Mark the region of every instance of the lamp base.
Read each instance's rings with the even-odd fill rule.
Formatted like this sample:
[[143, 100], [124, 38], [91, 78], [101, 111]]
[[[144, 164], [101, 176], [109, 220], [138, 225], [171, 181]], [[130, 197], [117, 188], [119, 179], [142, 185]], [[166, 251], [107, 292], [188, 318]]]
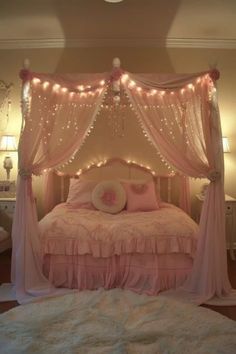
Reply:
[[11, 158], [10, 156], [6, 156], [3, 163], [3, 166], [6, 171], [7, 176], [7, 180], [11, 179], [10, 178], [10, 171], [13, 167], [13, 163]]
[[7, 179], [8, 180], [10, 180], [10, 169], [6, 169]]

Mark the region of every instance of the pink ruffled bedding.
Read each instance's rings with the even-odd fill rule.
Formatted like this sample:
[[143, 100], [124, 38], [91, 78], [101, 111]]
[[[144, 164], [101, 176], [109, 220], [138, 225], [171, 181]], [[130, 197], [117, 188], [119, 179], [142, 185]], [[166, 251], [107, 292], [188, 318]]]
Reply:
[[183, 283], [192, 269], [193, 257], [196, 250], [198, 225], [181, 210], [169, 204], [163, 204], [161, 209], [150, 212], [141, 212], [129, 213], [125, 211], [115, 215], [104, 213], [100, 211], [84, 209], [73, 209], [67, 204], [62, 204], [57, 207], [40, 222], [40, 229], [43, 258], [43, 270], [46, 277], [57, 287], [76, 288], [80, 290], [88, 289], [93, 290], [102, 287], [108, 289], [117, 287], [151, 295], [155, 295], [164, 290], [177, 287]]
[[184, 254], [139, 254], [134, 254], [127, 254], [105, 258], [96, 258], [90, 255], [75, 256], [55, 255], [45, 255], [43, 270], [45, 275], [54, 286], [82, 290], [94, 290], [102, 287], [106, 289], [119, 288], [127, 289], [139, 293], [144, 293], [148, 295], [156, 295], [161, 291], [181, 286], [191, 271], [192, 267], [192, 258]]
[[193, 257], [196, 250], [198, 226], [190, 217], [177, 207], [169, 204], [163, 204], [159, 210], [147, 212], [141, 212], [129, 213], [124, 211], [118, 214], [112, 215], [97, 210], [79, 209], [72, 208], [67, 204], [61, 204], [39, 222], [42, 250], [43, 255], [47, 254], [62, 255], [84, 255], [88, 254], [94, 257], [111, 257], [115, 255], [129, 254], [133, 253], [150, 254], [182, 253]]

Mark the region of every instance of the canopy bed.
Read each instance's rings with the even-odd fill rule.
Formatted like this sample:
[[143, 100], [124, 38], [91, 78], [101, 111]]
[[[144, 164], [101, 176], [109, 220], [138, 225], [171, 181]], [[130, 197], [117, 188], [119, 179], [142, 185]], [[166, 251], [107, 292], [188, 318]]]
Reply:
[[[186, 292], [197, 296], [199, 302], [203, 302], [215, 296], [222, 297], [231, 293], [231, 287], [228, 279], [224, 223], [224, 177], [223, 154], [219, 113], [216, 96], [216, 81], [220, 74], [215, 70], [201, 73], [180, 75], [133, 74], [122, 70], [117, 57], [113, 62], [113, 69], [111, 73], [66, 75], [52, 74], [42, 74], [31, 72], [27, 66], [20, 73], [23, 83], [23, 121], [19, 147], [19, 168], [16, 209], [13, 226], [12, 280], [15, 286], [18, 301], [22, 303], [30, 300], [34, 297], [55, 293], [55, 288], [43, 273], [43, 258], [39, 235], [40, 231], [36, 214], [35, 201], [32, 190], [32, 175], [47, 174], [47, 181], [45, 189], [48, 211], [51, 204], [52, 170], [60, 171], [60, 167], [75, 157], [91, 130], [107, 95], [111, 95], [114, 106], [121, 104], [123, 95], [130, 101], [130, 108], [134, 111], [146, 137], [155, 148], [164, 163], [168, 166], [170, 173], [177, 173], [182, 176], [182, 184], [180, 205], [185, 211], [189, 211], [189, 201], [188, 176], [196, 178], [208, 178], [210, 182], [204, 203], [201, 216], [196, 253], [191, 271], [183, 285]], [[61, 210], [56, 208], [56, 213], [60, 214]]]
[[[153, 178], [154, 172], [133, 162], [115, 158], [85, 169], [78, 179], [71, 178], [68, 196], [65, 203], [61, 203], [43, 218], [39, 223], [40, 239], [43, 258], [43, 267], [44, 273], [51, 283], [58, 287], [83, 289], [112, 288], [117, 287], [151, 295], [170, 288], [175, 288], [183, 283], [191, 271], [194, 256], [196, 251], [198, 226], [185, 212], [171, 204], [172, 190], [171, 180], [174, 176], [166, 177], [154, 176], [159, 193], [157, 198]], [[149, 179], [133, 179], [128, 177], [137, 176], [137, 170], [142, 170], [142, 176]], [[92, 169], [99, 170], [99, 179], [91, 178]], [[166, 194], [169, 203], [162, 202]], [[118, 178], [118, 170], [121, 175], [127, 179]], [[123, 200], [122, 187], [125, 191], [125, 200]], [[120, 190], [115, 195], [117, 186]]]

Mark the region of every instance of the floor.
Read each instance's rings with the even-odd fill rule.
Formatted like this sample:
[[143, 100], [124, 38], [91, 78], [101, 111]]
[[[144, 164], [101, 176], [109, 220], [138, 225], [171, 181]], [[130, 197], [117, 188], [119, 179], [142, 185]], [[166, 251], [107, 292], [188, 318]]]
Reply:
[[[9, 250], [0, 254], [0, 284], [2, 283], [6, 283], [10, 282], [10, 275], [11, 255], [11, 251]], [[211, 309], [224, 315], [236, 321], [236, 306], [216, 306], [202, 305], [205, 307]], [[236, 288], [236, 261], [232, 261], [228, 256], [228, 266], [229, 278], [231, 282], [233, 288]], [[15, 301], [12, 301], [8, 302], [0, 302], [0, 313], [2, 313], [18, 305], [19, 304]]]

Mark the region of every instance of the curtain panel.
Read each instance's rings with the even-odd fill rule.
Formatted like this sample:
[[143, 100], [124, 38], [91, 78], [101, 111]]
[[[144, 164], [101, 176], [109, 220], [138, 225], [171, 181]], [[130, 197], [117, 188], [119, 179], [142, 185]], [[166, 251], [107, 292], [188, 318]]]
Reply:
[[[50, 294], [53, 290], [51, 285], [42, 273], [42, 263], [35, 202], [32, 190], [32, 175], [40, 175], [44, 171], [55, 167], [68, 161], [79, 150], [93, 126], [98, 110], [103, 99], [106, 88], [105, 84], [100, 81], [105, 79], [103, 74], [94, 75], [93, 80], [89, 80], [83, 75], [79, 75], [72, 82], [69, 76], [59, 77], [32, 74], [30, 92], [29, 106], [24, 115], [24, 127], [20, 139], [18, 152], [19, 164], [19, 170], [17, 188], [16, 205], [12, 233], [13, 244], [12, 257], [12, 281], [15, 285], [15, 289], [18, 301], [22, 303], [28, 301], [34, 296], [41, 296]], [[49, 178], [48, 190], [52, 190], [52, 178]]]
[[177, 170], [186, 175], [196, 178], [208, 178], [210, 183], [204, 204], [200, 221], [200, 228], [197, 255], [194, 260], [193, 270], [184, 287], [188, 291], [194, 293], [199, 297], [198, 301], [203, 302], [215, 296], [220, 297], [230, 293], [231, 289], [227, 272], [227, 263], [224, 210], [224, 172], [222, 139], [219, 110], [217, 104], [215, 83], [211, 73], [205, 73], [194, 76], [176, 77], [172, 80], [150, 81], [149, 76], [129, 74], [130, 80], [124, 81], [124, 87], [135, 110], [140, 123], [146, 136], [163, 157], [167, 161]]

